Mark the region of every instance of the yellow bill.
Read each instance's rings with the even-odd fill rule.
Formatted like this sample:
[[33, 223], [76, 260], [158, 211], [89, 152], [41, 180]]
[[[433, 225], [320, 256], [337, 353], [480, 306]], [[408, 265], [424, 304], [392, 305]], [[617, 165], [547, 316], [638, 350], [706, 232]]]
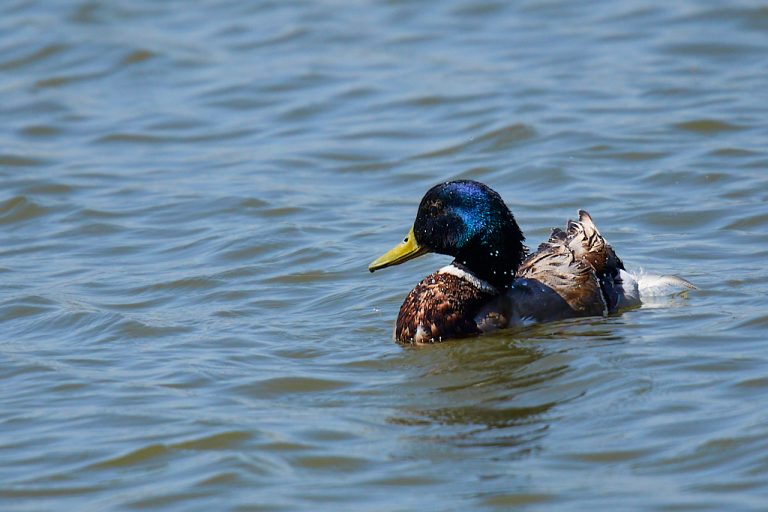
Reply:
[[415, 258], [428, 252], [428, 250], [418, 244], [414, 235], [413, 227], [411, 229], [402, 242], [369, 264], [368, 268], [370, 272], [391, 266], [397, 265], [404, 262]]

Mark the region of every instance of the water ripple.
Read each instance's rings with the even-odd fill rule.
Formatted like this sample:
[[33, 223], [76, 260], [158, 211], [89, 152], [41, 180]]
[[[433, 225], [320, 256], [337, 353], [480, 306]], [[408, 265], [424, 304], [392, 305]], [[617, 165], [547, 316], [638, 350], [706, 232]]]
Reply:
[[45, 216], [50, 210], [33, 201], [24, 196], [17, 196], [4, 201], [0, 203], [0, 224], [12, 224], [21, 223], [41, 217]]
[[[0, 360], [0, 438], [5, 464], [0, 467], [0, 509], [116, 510], [125, 508], [243, 510], [362, 509], [753, 509], [763, 509], [766, 486], [765, 271], [768, 241], [764, 93], [768, 10], [756, 5], [643, 4], [637, 1], [588, 4], [449, 0], [432, 6], [394, 0], [351, 4], [220, 1], [180, 6], [161, 2], [50, 2], [11, 0], [0, 15], [1, 170], [0, 271], [2, 278]], [[403, 298], [417, 281], [451, 259], [434, 254], [371, 276], [365, 265], [406, 232], [425, 189], [452, 177], [477, 178], [496, 188], [510, 205], [533, 247], [579, 208], [588, 209], [629, 268], [691, 277], [701, 290], [606, 318], [559, 322], [431, 347], [403, 348], [391, 342], [393, 323]]]

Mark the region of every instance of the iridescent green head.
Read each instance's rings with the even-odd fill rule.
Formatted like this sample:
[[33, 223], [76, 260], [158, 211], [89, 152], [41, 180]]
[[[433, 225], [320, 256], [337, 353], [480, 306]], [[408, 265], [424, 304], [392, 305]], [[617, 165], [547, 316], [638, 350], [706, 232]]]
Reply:
[[413, 227], [403, 242], [369, 265], [370, 271], [401, 263], [427, 252], [432, 252], [454, 256], [454, 264], [467, 269], [479, 277], [503, 289], [511, 284], [515, 272], [525, 256], [524, 237], [512, 214], [497, 192], [481, 183], [469, 180], [459, 180], [439, 184], [429, 190], [421, 201]]

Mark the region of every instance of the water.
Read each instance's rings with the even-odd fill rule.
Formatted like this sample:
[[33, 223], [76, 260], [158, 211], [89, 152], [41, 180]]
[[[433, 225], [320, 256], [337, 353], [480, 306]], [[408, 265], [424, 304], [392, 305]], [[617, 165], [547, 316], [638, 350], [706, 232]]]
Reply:
[[[765, 510], [768, 493], [768, 315], [765, 309], [768, 206], [768, 9], [757, 2], [508, 2], [456, 0], [445, 2], [128, 2], [10, 0], [0, 6], [0, 450], [0, 507], [4, 510], [586, 510]], [[581, 319], [420, 349], [405, 349], [390, 341], [399, 303], [414, 284], [448, 259], [433, 255], [370, 276], [365, 266], [407, 233], [422, 193], [436, 182], [457, 177], [480, 179], [498, 190], [510, 205], [533, 247], [579, 208], [587, 208], [629, 268], [681, 274], [702, 290], [606, 319]]]

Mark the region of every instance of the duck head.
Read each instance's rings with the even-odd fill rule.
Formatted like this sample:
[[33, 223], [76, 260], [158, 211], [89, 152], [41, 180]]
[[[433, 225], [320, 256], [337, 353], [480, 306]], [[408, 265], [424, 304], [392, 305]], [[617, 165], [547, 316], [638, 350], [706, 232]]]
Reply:
[[396, 265], [430, 252], [454, 256], [453, 264], [470, 272], [500, 289], [508, 287], [525, 255], [524, 237], [511, 212], [504, 203], [499, 194], [484, 184], [469, 180], [458, 180], [439, 184], [431, 188], [422, 198], [413, 226], [402, 242], [368, 265], [371, 272], [390, 266]]

